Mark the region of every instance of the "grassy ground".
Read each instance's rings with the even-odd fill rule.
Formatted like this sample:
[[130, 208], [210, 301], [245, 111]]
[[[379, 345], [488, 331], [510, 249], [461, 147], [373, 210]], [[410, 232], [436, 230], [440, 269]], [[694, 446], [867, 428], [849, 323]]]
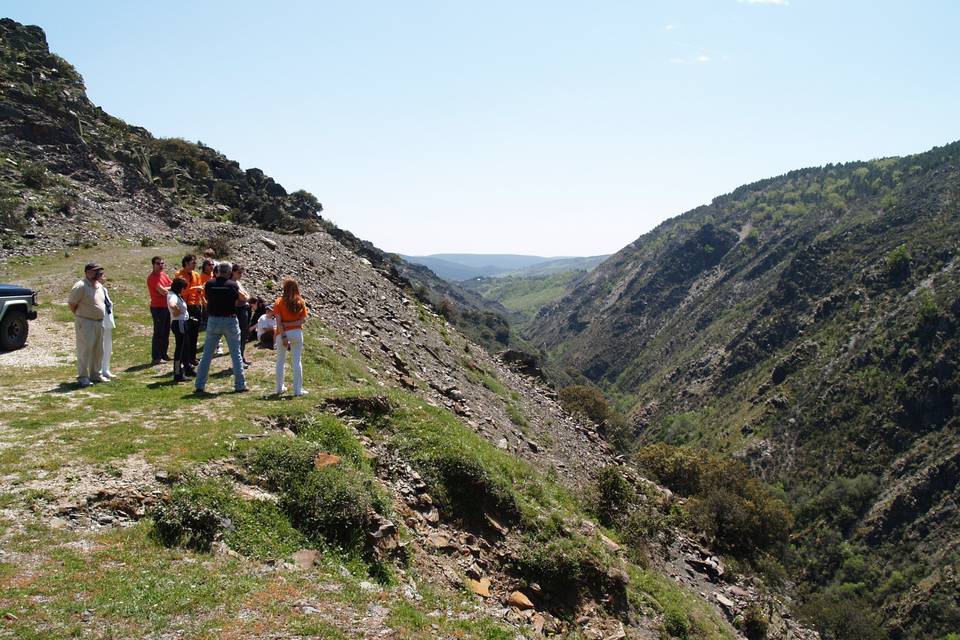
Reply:
[[[230, 547], [247, 555], [165, 548], [154, 539], [150, 518], [126, 527], [76, 527], [52, 516], [51, 507], [78, 482], [93, 485], [125, 475], [133, 464], [150, 476], [156, 471], [179, 473], [223, 458], [239, 458], [262, 441], [241, 436], [262, 434], [270, 417], [308, 414], [326, 397], [387, 394], [395, 408], [388, 421], [368, 428], [366, 435], [406, 457], [431, 483], [431, 494], [450, 505], [473, 498], [456, 485], [465, 479], [489, 494], [492, 505], [513, 514], [520, 526], [540, 527], [538, 514], [549, 513], [574, 522], [583, 517], [580, 505], [555, 481], [482, 439], [448, 411], [430, 407], [411, 392], [381, 387], [370, 377], [360, 358], [317, 318], [307, 326], [303, 376], [312, 394], [306, 398], [274, 397], [273, 352], [249, 348], [247, 356], [255, 362], [246, 374], [251, 393], [233, 394], [229, 356], [215, 358], [207, 388], [212, 397], [195, 397], [192, 384], [173, 384], [169, 364], [149, 367], [151, 324], [144, 282], [152, 255], [163, 255], [171, 265], [190, 247], [117, 247], [70, 251], [72, 255], [23, 259], [0, 266], [0, 279], [37, 288], [43, 303], [26, 349], [0, 356], [0, 366], [15, 373], [0, 380], [0, 637], [33, 638], [66, 637], [117, 638], [139, 637], [228, 638], [306, 636], [323, 638], [386, 637], [515, 638], [516, 632], [479, 612], [475, 596], [431, 586], [429, 579], [388, 571], [380, 585], [370, 575], [371, 568], [353, 556], [325, 549], [315, 567], [303, 571], [286, 562], [296, 546], [312, 544], [273, 508], [274, 524], [255, 522], [250, 528], [267, 536]], [[104, 265], [117, 316], [113, 369], [117, 380], [80, 390], [75, 384], [72, 317], [63, 303], [83, 264], [92, 258]], [[671, 583], [643, 571], [635, 576], [631, 596], [653, 615], [691, 620], [689, 637], [713, 638], [727, 635], [713, 612]], [[476, 380], [509, 401], [512, 392], [491, 375]], [[369, 475], [361, 455], [357, 467]], [[237, 532], [252, 523], [236, 522]]]
[[[0, 412], [0, 476], [6, 489], [0, 493], [0, 606], [0, 636], [22, 638], [79, 637], [128, 638], [168, 631], [187, 638], [232, 638], [285, 632], [323, 638], [356, 637], [352, 616], [372, 617], [371, 627], [391, 626], [397, 638], [421, 638], [424, 630], [464, 638], [512, 638], [498, 625], [433, 615], [435, 611], [470, 609], [470, 599], [424, 593], [421, 600], [407, 601], [396, 588], [364, 590], [365, 567], [334, 553], [321, 555], [321, 564], [306, 572], [283, 568], [266, 571], [263, 564], [245, 558], [163, 548], [150, 535], [149, 519], [130, 527], [81, 532], [53, 528], [40, 517], [36, 502], [56, 498], [48, 491], [24, 491], [22, 486], [38, 478], [95, 472], [110, 473], [134, 455], [158, 469], [176, 471], [236, 453], [247, 444], [236, 436], [264, 431], [260, 421], [272, 414], [307, 411], [322, 396], [358, 393], [367, 385], [362, 368], [331, 350], [319, 322], [310, 327], [304, 361], [305, 377], [314, 395], [307, 398], [273, 397], [273, 351], [248, 350], [254, 363], [247, 375], [251, 394], [233, 394], [229, 356], [215, 358], [208, 387], [214, 397], [196, 398], [191, 384], [173, 384], [168, 365], [149, 367], [150, 319], [144, 282], [152, 254], [162, 255], [175, 264], [188, 246], [78, 250], [65, 256], [24, 259], [0, 267], [0, 281], [22, 283], [40, 291], [42, 320], [32, 323], [30, 343], [55, 344], [62, 363], [39, 367], [29, 347], [16, 355], [25, 359], [0, 379], [0, 394], [6, 399]], [[74, 383], [72, 318], [63, 301], [77, 276], [68, 275], [93, 257], [105, 267], [118, 324], [114, 334], [114, 381], [79, 390]]]

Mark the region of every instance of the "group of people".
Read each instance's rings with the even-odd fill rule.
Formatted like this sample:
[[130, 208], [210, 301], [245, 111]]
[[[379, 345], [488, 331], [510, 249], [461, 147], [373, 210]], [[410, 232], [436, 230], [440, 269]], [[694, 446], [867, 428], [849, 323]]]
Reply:
[[[225, 341], [232, 361], [235, 392], [247, 392], [244, 369], [252, 363], [245, 356], [246, 343], [254, 339], [276, 350], [275, 393], [285, 393], [284, 372], [287, 352], [291, 355], [294, 396], [305, 395], [302, 370], [303, 328], [309, 313], [296, 280], [284, 279], [281, 296], [271, 304], [260, 298], [249, 294], [242, 283], [244, 269], [243, 265], [214, 261], [211, 256], [204, 258], [197, 272], [197, 256], [188, 253], [181, 261], [181, 267], [171, 278], [165, 271], [166, 262], [159, 255], [152, 258], [152, 270], [146, 280], [153, 326], [151, 345], [151, 366], [172, 361], [174, 381], [178, 383], [193, 377], [196, 393], [205, 393], [213, 356], [222, 353], [221, 341]], [[92, 261], [84, 266], [84, 278], [75, 284], [68, 297], [68, 305], [75, 317], [78, 383], [82, 387], [111, 380], [110, 357], [112, 352], [113, 306], [105, 285], [104, 268]], [[202, 353], [198, 356], [199, 333], [205, 331]], [[171, 331], [175, 342], [173, 358], [168, 354]]]

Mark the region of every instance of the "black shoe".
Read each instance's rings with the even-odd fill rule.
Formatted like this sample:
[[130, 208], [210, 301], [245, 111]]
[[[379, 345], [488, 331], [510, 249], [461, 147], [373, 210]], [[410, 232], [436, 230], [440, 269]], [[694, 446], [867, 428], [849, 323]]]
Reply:
[[161, 360], [164, 361], [171, 361], [172, 359], [170, 356], [166, 355], [162, 356], [161, 355]]
[[185, 382], [188, 379], [182, 374], [177, 374], [175, 375], [174, 375], [173, 379], [175, 383]]
[[184, 373], [185, 376], [189, 378], [195, 378], [197, 375], [196, 371], [192, 369], [187, 369]]
[[156, 366], [162, 363], [163, 361], [160, 359], [155, 359], [151, 361], [151, 366]]

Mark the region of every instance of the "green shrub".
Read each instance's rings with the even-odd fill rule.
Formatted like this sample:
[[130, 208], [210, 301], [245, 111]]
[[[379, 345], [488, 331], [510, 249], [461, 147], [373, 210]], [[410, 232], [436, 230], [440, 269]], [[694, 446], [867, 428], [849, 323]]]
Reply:
[[229, 499], [229, 491], [213, 482], [191, 479], [179, 484], [173, 491], [169, 498], [158, 504], [153, 513], [154, 532], [160, 542], [166, 546], [180, 546], [205, 551], [209, 550], [217, 535], [226, 525], [226, 505]]
[[202, 253], [208, 250], [212, 250], [215, 258], [220, 259], [226, 258], [230, 255], [231, 251], [230, 241], [228, 237], [223, 235], [212, 236], [201, 242], [198, 246], [198, 250]]
[[664, 618], [662, 623], [663, 629], [671, 638], [678, 638], [684, 640], [690, 637], [691, 625], [689, 617], [685, 611], [681, 609], [671, 609], [664, 611]]
[[752, 603], [744, 611], [741, 627], [745, 636], [750, 640], [763, 640], [767, 637], [767, 633], [769, 622], [761, 607], [757, 603]]
[[622, 524], [635, 508], [638, 502], [638, 495], [636, 491], [615, 466], [609, 466], [601, 469], [594, 484], [595, 500], [592, 510], [604, 526], [613, 527]]
[[512, 423], [520, 427], [525, 427], [529, 426], [529, 422], [521, 409], [512, 403], [508, 403], [506, 407], [506, 412]]
[[853, 478], [839, 477], [831, 481], [813, 497], [803, 502], [798, 509], [798, 520], [808, 524], [823, 516], [844, 531], [854, 524], [870, 505], [879, 488], [878, 478], [870, 474], [861, 474]]
[[879, 616], [870, 604], [862, 597], [831, 593], [825, 593], [814, 596], [800, 608], [801, 616], [811, 623], [825, 640], [885, 640], [888, 636], [882, 626]]
[[314, 460], [322, 448], [315, 443], [295, 438], [276, 436], [264, 441], [249, 454], [248, 463], [251, 470], [265, 479], [271, 488], [282, 491], [287, 490], [295, 483], [310, 473], [314, 468]]
[[264, 559], [284, 557], [304, 545], [304, 538], [291, 524], [275, 503], [265, 500], [244, 500], [222, 481], [215, 479], [200, 480], [193, 477], [178, 484], [168, 499], [154, 509], [154, 535], [165, 546], [182, 546], [203, 551], [208, 551], [218, 536], [231, 548], [246, 556]]
[[27, 186], [36, 189], [40, 189], [46, 186], [49, 182], [49, 178], [46, 167], [40, 163], [28, 163], [23, 166], [21, 176], [22, 182]]
[[743, 557], [756, 557], [758, 552], [782, 547], [786, 542], [793, 524], [793, 517], [785, 503], [773, 495], [765, 485], [751, 476], [746, 466], [739, 462], [703, 451], [658, 444], [643, 448], [636, 456], [641, 465], [672, 490], [689, 497], [686, 510], [693, 524], [711, 538], [720, 550], [728, 551]]
[[11, 193], [5, 192], [0, 192], [0, 230], [7, 228], [21, 233], [27, 229], [26, 219], [20, 207], [20, 201]]
[[361, 468], [367, 465], [362, 445], [352, 432], [342, 421], [329, 414], [321, 414], [317, 416], [309, 416], [302, 419], [297, 427], [292, 429], [299, 437], [316, 445], [323, 451], [340, 456], [356, 467]]
[[314, 470], [292, 482], [282, 495], [280, 504], [297, 528], [312, 539], [329, 541], [346, 549], [358, 549], [364, 544], [366, 531], [372, 520], [371, 516], [378, 504], [371, 482], [356, 471], [341, 465]]
[[561, 389], [559, 396], [561, 405], [569, 413], [582, 416], [599, 425], [604, 423], [610, 416], [612, 412], [604, 395], [599, 389], [591, 385], [573, 385]]
[[909, 275], [912, 261], [912, 257], [906, 245], [901, 244], [889, 253], [886, 257], [886, 271], [887, 275], [891, 280], [898, 281], [902, 280]]
[[212, 195], [217, 202], [224, 204], [232, 208], [236, 207], [241, 203], [234, 187], [223, 181], [217, 181], [214, 186]]
[[588, 594], [598, 601], [604, 601], [609, 610], [619, 610], [627, 604], [626, 584], [613, 570], [614, 560], [592, 540], [579, 535], [550, 534], [528, 535], [523, 538], [520, 550], [510, 561], [512, 571], [528, 582], [538, 582], [561, 612], [573, 612], [578, 602]]
[[156, 240], [150, 236], [145, 235], [140, 237], [140, 247], [152, 247], [157, 245]]
[[508, 521], [515, 521], [519, 515], [519, 509], [514, 495], [510, 487], [500, 480], [486, 468], [481, 460], [466, 450], [441, 449], [422, 453], [415, 458], [415, 465], [420, 471], [428, 485], [432, 496], [440, 509], [447, 511], [456, 518], [468, 522], [482, 522], [484, 513], [489, 513]]
[[661, 443], [645, 447], [636, 454], [636, 459], [638, 463], [658, 480], [672, 490], [684, 496], [689, 496], [701, 491], [702, 458], [704, 454], [693, 449], [673, 446], [666, 444]]

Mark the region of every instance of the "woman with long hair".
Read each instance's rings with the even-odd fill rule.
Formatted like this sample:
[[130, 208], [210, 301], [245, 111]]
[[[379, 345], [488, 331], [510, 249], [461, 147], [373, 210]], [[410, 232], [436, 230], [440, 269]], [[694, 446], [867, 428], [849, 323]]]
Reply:
[[306, 395], [307, 391], [303, 387], [303, 379], [301, 358], [304, 344], [302, 328], [308, 317], [308, 309], [301, 295], [297, 282], [290, 277], [283, 281], [282, 294], [275, 302], [273, 308], [275, 319], [276, 381], [276, 391], [278, 395], [285, 392], [286, 388], [283, 384], [286, 353], [291, 352], [291, 364], [293, 372], [293, 391], [295, 396]]

